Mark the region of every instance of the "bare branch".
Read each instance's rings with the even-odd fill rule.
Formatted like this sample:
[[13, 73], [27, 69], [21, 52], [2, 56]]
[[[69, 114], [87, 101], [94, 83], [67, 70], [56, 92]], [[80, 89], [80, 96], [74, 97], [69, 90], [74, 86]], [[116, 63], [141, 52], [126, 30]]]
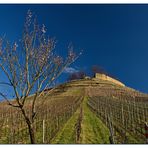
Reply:
[[8, 98], [7, 100], [7, 98], [4, 94], [0, 92], [0, 96], [1, 96], [7, 101], [8, 105], [13, 106], [11, 107], [16, 107], [20, 108], [20, 106], [12, 104], [9, 100]]
[[5, 82], [0, 82], [0, 86], [1, 84], [4, 85], [12, 86], [12, 84]]

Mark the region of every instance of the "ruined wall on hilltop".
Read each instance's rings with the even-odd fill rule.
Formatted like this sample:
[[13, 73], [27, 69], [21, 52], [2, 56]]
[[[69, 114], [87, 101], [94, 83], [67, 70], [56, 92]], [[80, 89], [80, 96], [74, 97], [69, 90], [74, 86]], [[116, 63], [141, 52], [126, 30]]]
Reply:
[[96, 73], [95, 76], [95, 78], [103, 80], [106, 80], [121, 86], [125, 86], [123, 83], [115, 79], [108, 76], [104, 74]]

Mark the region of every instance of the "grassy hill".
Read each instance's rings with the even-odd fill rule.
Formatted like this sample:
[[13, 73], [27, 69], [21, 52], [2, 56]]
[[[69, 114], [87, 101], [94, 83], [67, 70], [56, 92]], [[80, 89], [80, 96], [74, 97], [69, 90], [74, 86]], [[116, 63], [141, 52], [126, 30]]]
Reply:
[[[37, 143], [50, 143], [55, 144], [59, 143], [72, 144], [78, 143], [81, 144], [89, 144], [130, 143], [146, 143], [144, 125], [148, 120], [148, 95], [137, 91], [131, 88], [127, 87], [120, 86], [108, 81], [99, 80], [95, 79], [83, 79], [73, 81], [60, 85], [51, 93], [47, 97], [43, 99], [42, 96], [38, 101], [37, 108], [38, 112], [35, 121], [35, 131], [36, 135]], [[0, 143], [29, 143], [29, 139], [27, 127], [26, 123], [24, 121], [23, 116], [19, 112], [19, 111], [7, 105], [5, 101], [0, 104]], [[28, 100], [26, 107], [28, 108], [28, 115], [30, 112], [29, 103], [31, 100], [31, 96]]]

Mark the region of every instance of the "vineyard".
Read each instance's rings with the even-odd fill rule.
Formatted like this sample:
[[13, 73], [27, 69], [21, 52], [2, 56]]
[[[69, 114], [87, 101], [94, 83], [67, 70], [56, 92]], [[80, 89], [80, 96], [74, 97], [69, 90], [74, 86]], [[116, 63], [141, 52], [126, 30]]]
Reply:
[[[102, 89], [96, 88], [96, 90], [88, 90], [92, 92], [89, 94], [89, 98], [87, 103], [90, 108], [104, 123], [109, 129], [110, 131], [110, 143], [146, 143], [146, 136], [145, 125], [148, 121], [148, 97], [145, 95], [135, 91], [130, 91], [127, 89], [120, 87], [122, 88], [114, 88], [114, 89], [106, 87], [107, 88]], [[93, 91], [97, 91], [97, 95], [93, 93]]]
[[[38, 110], [38, 113], [35, 119], [35, 131], [36, 135], [35, 135], [37, 140], [36, 143], [50, 143], [51, 140], [73, 114], [80, 105], [82, 101], [82, 97], [80, 96], [65, 96], [59, 97], [58, 95], [56, 96], [50, 96], [50, 101], [48, 98], [42, 102], [37, 106]], [[6, 144], [14, 143], [12, 144], [19, 143], [29, 143], [29, 135], [27, 126], [22, 115], [20, 111], [8, 106], [7, 104], [2, 104], [4, 105], [0, 105], [0, 143], [8, 143]], [[27, 109], [28, 113], [31, 117], [31, 108], [29, 108], [29, 103], [28, 101]]]
[[[34, 126], [36, 143], [40, 144], [43, 143], [47, 144], [54, 143], [111, 143], [115, 144], [134, 143], [139, 143], [143, 144], [146, 143], [146, 135], [145, 126], [148, 121], [148, 95], [127, 87], [123, 87], [112, 84], [105, 81], [85, 80], [80, 80], [78, 81], [74, 81], [58, 87], [59, 88], [42, 100], [42, 96], [38, 101], [37, 108], [37, 114], [35, 118]], [[4, 102], [0, 102], [0, 143], [12, 144], [19, 144], [17, 143], [25, 144], [30, 143], [28, 129], [24, 119], [21, 113], [18, 109], [9, 106]], [[31, 116], [31, 112], [30, 103], [32, 101], [31, 96], [27, 101], [27, 105], [25, 106], [27, 109], [27, 114]]]

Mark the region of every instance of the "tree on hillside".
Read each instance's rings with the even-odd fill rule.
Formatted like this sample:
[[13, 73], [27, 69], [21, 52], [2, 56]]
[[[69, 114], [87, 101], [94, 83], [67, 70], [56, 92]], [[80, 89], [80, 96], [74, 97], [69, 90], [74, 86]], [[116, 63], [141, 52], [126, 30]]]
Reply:
[[91, 68], [93, 76], [95, 76], [96, 73], [107, 74], [107, 72], [101, 67], [97, 65], [93, 65]]
[[[46, 29], [44, 25], [40, 26], [39, 25], [36, 18], [32, 14], [30, 10], [28, 10], [24, 26], [23, 34], [20, 43], [15, 42], [12, 46], [9, 41], [5, 41], [5, 37], [0, 39], [0, 67], [3, 72], [6, 76], [8, 80], [7, 82], [2, 82], [0, 83], [9, 87], [12, 87], [14, 94], [15, 101], [10, 101], [5, 94], [4, 95], [2, 91], [0, 94], [7, 102], [11, 106], [20, 110], [20, 111], [24, 117], [26, 123], [29, 131], [30, 141], [32, 144], [36, 142], [35, 138], [34, 123], [35, 118], [38, 114], [36, 105], [39, 97], [43, 94], [45, 89], [49, 88], [49, 87], [55, 79], [59, 77], [63, 70], [78, 58], [79, 55], [76, 55], [73, 51], [73, 46], [68, 46], [68, 55], [64, 58], [60, 56], [55, 53], [55, 46], [56, 42], [54, 38], [50, 38], [46, 36]], [[34, 94], [30, 102], [31, 110], [31, 116], [27, 114], [27, 108], [25, 108], [27, 100], [31, 94]], [[44, 95], [45, 98], [48, 94], [46, 91], [46, 96]]]
[[78, 71], [80, 72], [76, 72], [69, 75], [68, 80], [72, 80], [83, 79], [86, 75], [84, 71]]

